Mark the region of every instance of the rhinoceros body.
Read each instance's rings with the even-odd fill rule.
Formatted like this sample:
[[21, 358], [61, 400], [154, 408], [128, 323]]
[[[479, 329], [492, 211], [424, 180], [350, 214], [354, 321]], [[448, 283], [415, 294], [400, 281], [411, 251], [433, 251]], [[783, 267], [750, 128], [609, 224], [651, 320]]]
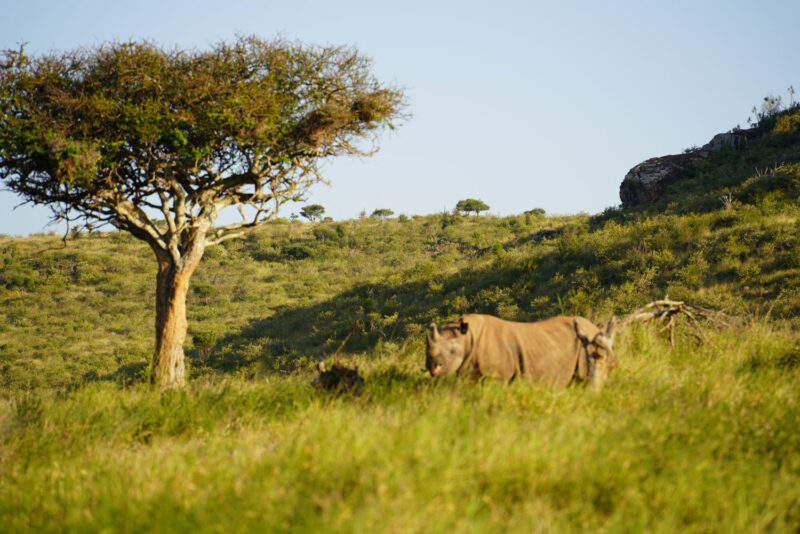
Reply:
[[491, 377], [507, 382], [518, 378], [522, 378], [553, 386], [565, 386], [573, 380], [587, 380], [595, 387], [601, 387], [610, 370], [617, 364], [612, 348], [611, 335], [612, 321], [605, 333], [583, 317], [557, 317], [533, 323], [512, 322], [488, 315], [469, 314], [441, 327], [432, 324], [428, 337], [426, 367], [434, 377], [456, 374], [474, 377]]

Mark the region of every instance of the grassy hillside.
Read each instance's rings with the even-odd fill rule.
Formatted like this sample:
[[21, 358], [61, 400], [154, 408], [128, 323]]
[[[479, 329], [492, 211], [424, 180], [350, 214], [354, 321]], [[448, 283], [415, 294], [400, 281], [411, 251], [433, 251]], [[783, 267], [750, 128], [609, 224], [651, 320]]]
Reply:
[[[287, 531], [494, 532], [498, 531], [795, 531], [800, 523], [800, 411], [797, 378], [800, 371], [800, 205], [800, 118], [780, 119], [744, 153], [722, 152], [696, 167], [688, 180], [674, 184], [657, 206], [566, 217], [460, 217], [444, 214], [380, 221], [370, 219], [314, 224], [274, 222], [242, 240], [209, 249], [193, 281], [189, 305], [189, 385], [183, 392], [150, 392], [144, 379], [153, 341], [155, 263], [150, 250], [122, 233], [75, 236], [64, 248], [59, 237], [0, 238], [0, 531]], [[555, 391], [530, 385], [433, 381], [423, 373], [425, 324], [481, 311], [516, 320], [534, 320], [558, 314], [582, 314], [598, 322], [664, 295], [725, 311], [743, 319], [730, 329], [708, 332], [712, 342], [699, 347], [685, 329], [672, 352], [654, 326], [642, 325], [621, 332], [616, 343], [620, 364], [599, 396], [576, 387]], [[361, 394], [334, 396], [311, 389], [311, 363], [331, 356], [346, 339], [340, 358], [358, 365], [367, 382]], [[719, 196], [729, 193], [733, 204], [727, 210]]]

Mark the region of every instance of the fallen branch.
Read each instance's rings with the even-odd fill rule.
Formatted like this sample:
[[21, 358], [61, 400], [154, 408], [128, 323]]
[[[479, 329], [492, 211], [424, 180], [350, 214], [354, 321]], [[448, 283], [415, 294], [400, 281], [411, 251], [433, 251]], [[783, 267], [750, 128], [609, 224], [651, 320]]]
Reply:
[[655, 320], [666, 324], [660, 331], [669, 330], [670, 342], [670, 350], [674, 345], [674, 336], [675, 318], [680, 314], [684, 315], [695, 330], [694, 335], [701, 344], [708, 341], [704, 331], [700, 325], [698, 319], [708, 320], [717, 328], [731, 325], [732, 318], [721, 312], [687, 304], [682, 301], [674, 301], [665, 296], [664, 299], [653, 301], [638, 308], [627, 316], [614, 322], [614, 330], [624, 327], [636, 322]]

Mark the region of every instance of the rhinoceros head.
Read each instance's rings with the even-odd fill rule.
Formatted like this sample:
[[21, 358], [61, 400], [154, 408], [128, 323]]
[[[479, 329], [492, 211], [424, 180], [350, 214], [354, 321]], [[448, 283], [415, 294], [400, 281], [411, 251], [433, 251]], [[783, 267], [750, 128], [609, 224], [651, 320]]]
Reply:
[[590, 339], [581, 326], [577, 317], [574, 321], [574, 325], [576, 333], [586, 350], [589, 387], [596, 390], [601, 390], [609, 374], [618, 365], [618, 360], [613, 350], [613, 330], [616, 322], [613, 316], [607, 324], [606, 328], [597, 333], [594, 337]]
[[427, 336], [426, 367], [432, 376], [439, 377], [454, 374], [461, 366], [466, 356], [466, 347], [468, 324], [460, 320], [455, 323], [451, 323], [440, 328], [434, 323], [430, 324]]

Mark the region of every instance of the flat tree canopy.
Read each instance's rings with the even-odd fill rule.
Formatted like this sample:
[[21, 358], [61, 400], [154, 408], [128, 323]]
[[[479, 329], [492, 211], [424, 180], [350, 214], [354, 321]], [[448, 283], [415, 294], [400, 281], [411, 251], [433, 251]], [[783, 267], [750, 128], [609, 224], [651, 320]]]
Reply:
[[306, 218], [310, 221], [313, 222], [320, 219], [325, 212], [325, 208], [321, 205], [317, 204], [311, 204], [303, 207], [300, 212], [300, 215]]
[[[156, 349], [152, 367], [153, 380], [166, 387], [183, 384], [183, 344], [186, 332], [185, 298], [190, 278], [207, 246], [217, 244], [274, 217], [283, 202], [299, 198], [313, 184], [323, 180], [319, 165], [323, 159], [346, 154], [367, 155], [374, 153], [377, 132], [401, 116], [405, 101], [401, 90], [380, 83], [371, 73], [371, 62], [354, 48], [306, 46], [295, 42], [241, 37], [230, 43], [221, 42], [209, 50], [166, 50], [148, 42], [114, 43], [31, 58], [23, 49], [3, 51], [0, 61], [0, 182], [28, 203], [49, 205], [55, 218], [92, 228], [109, 224], [149, 243], [159, 263], [156, 302]], [[242, 221], [216, 229], [212, 224], [224, 208], [238, 205]]]
[[382, 208], [374, 210], [370, 216], [372, 218], [384, 219], [391, 216], [395, 213], [390, 209]]
[[479, 211], [486, 211], [490, 209], [490, 208], [487, 204], [480, 200], [469, 198], [471, 199], [465, 199], [458, 202], [455, 207], [456, 211], [467, 213], [470, 212], [475, 212], [476, 216], [479, 215]]

